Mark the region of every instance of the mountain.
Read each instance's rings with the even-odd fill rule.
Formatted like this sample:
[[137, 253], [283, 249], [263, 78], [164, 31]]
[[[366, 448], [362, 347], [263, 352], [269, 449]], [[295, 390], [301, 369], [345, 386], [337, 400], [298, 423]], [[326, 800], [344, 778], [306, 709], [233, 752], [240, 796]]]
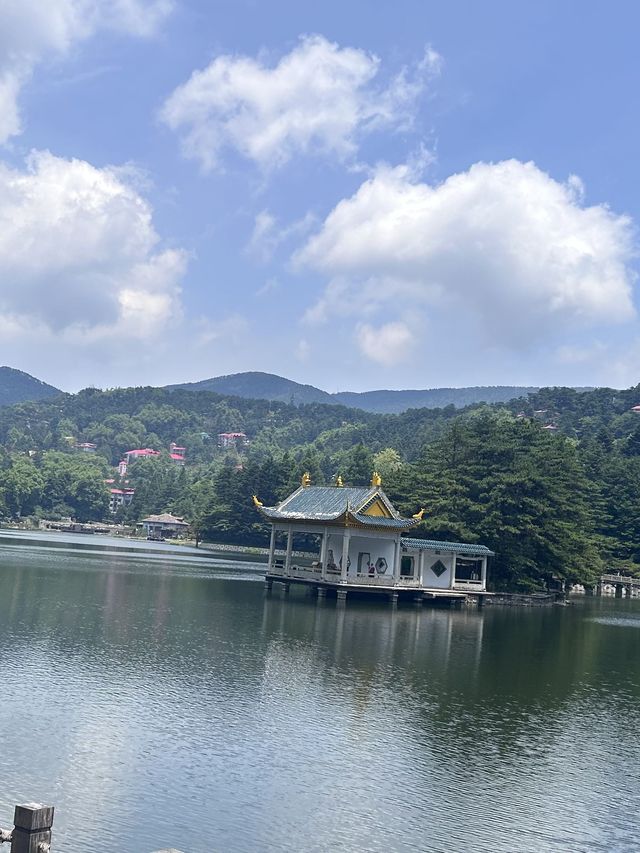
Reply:
[[0, 369], [0, 406], [5, 406], [25, 401], [33, 401], [48, 398], [63, 393], [58, 389], [22, 371], [2, 365]]
[[330, 404], [338, 402], [334, 396], [311, 385], [306, 385], [272, 374], [260, 372], [245, 372], [207, 379], [197, 382], [166, 386], [170, 389], [182, 389], [194, 391], [211, 391], [219, 394], [254, 399], [263, 399], [297, 404], [321, 402]]
[[276, 375], [260, 372], [245, 372], [202, 380], [198, 382], [166, 386], [170, 389], [182, 389], [196, 391], [211, 391], [221, 394], [254, 399], [264, 399], [296, 404], [313, 403], [340, 404], [376, 413], [400, 413], [410, 408], [440, 408], [449, 405], [460, 407], [480, 402], [492, 403], [505, 402], [538, 390], [534, 387], [516, 386], [484, 386], [461, 388], [442, 388], [419, 390], [385, 390], [362, 392], [347, 392], [329, 393], [310, 385], [302, 384]]
[[515, 398], [523, 397], [538, 390], [536, 387], [520, 386], [477, 386], [475, 387], [449, 388], [439, 388], [420, 390], [384, 390], [364, 392], [342, 392], [331, 395], [333, 402], [338, 402], [348, 406], [378, 413], [399, 413], [416, 408], [443, 408], [450, 405], [460, 408], [480, 402], [491, 403], [507, 402]]

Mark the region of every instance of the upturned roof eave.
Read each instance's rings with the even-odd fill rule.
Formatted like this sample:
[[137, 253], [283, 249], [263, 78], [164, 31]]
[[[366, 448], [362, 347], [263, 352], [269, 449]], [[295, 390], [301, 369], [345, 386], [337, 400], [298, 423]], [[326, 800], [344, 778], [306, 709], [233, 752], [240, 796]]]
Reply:
[[310, 514], [288, 513], [275, 507], [258, 507], [261, 515], [271, 522], [277, 521], [296, 522], [315, 524], [331, 524], [358, 528], [365, 530], [409, 530], [421, 522], [417, 519], [408, 519], [400, 517], [386, 518], [388, 517], [366, 516], [366, 522], [362, 519], [361, 514], [346, 509], [337, 514]]

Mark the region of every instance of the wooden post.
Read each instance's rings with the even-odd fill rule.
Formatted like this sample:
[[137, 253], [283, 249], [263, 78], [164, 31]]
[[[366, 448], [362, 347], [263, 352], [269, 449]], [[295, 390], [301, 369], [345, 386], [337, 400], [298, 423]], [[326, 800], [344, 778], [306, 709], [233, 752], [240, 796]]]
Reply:
[[51, 830], [54, 814], [54, 807], [33, 803], [15, 806], [14, 827], [12, 836], [11, 853], [46, 853], [50, 850], [51, 838]]

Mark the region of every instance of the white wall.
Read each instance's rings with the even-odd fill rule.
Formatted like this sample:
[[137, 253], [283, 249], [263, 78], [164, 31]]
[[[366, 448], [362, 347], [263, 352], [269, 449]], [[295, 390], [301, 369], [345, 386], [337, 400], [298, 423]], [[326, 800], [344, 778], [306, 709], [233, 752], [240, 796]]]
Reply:
[[[453, 553], [448, 553], [442, 552], [438, 554], [433, 551], [423, 551], [423, 568], [421, 582], [424, 587], [438, 589], [449, 589], [451, 582], [454, 557]], [[447, 569], [439, 578], [431, 570], [431, 566], [439, 560], [445, 565]], [[414, 555], [417, 561], [419, 557], [419, 552], [410, 550], [406, 552], [409, 555]]]
[[[369, 553], [371, 561], [375, 564], [378, 559], [382, 557], [387, 561], [387, 571], [381, 576], [376, 571], [376, 576], [392, 578], [393, 572], [394, 542], [393, 538], [387, 538], [355, 535], [352, 531], [350, 539], [348, 556], [350, 560], [349, 579], [357, 579], [358, 559], [360, 553]], [[334, 561], [339, 566], [342, 555], [343, 539], [342, 534], [336, 533], [329, 533], [327, 548], [327, 563], [329, 563], [329, 549], [333, 549]]]

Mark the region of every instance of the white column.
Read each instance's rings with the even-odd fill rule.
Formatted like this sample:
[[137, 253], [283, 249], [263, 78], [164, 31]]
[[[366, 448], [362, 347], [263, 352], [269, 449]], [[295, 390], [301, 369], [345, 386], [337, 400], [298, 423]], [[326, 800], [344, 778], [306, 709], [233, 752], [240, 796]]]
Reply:
[[398, 534], [397, 538], [394, 544], [394, 562], [392, 574], [393, 580], [394, 583], [398, 583], [400, 576], [401, 552], [401, 546], [400, 535]]
[[285, 574], [288, 575], [290, 570], [293, 539], [293, 531], [291, 526], [289, 526], [287, 534], [287, 545], [285, 563]]
[[451, 576], [450, 580], [449, 589], [453, 589], [454, 585], [455, 577], [455, 571], [457, 556], [456, 552], [452, 554], [451, 572]]
[[348, 528], [345, 528], [343, 537], [342, 554], [341, 577], [341, 581], [346, 581], [348, 572], [348, 561], [350, 537], [350, 532]]
[[272, 525], [270, 540], [269, 550], [268, 567], [268, 572], [272, 571], [273, 565], [275, 547], [276, 531], [276, 524]]
[[321, 570], [321, 574], [322, 580], [326, 580], [326, 571], [327, 549], [328, 529], [325, 527], [323, 531], [322, 538], [320, 554]]
[[487, 563], [487, 559], [485, 556], [482, 560], [481, 571], [482, 590], [486, 590], [486, 585]]
[[417, 580], [422, 587], [424, 584], [423, 578], [424, 572], [424, 564], [425, 552], [422, 550], [420, 550], [418, 560], [418, 573]]

